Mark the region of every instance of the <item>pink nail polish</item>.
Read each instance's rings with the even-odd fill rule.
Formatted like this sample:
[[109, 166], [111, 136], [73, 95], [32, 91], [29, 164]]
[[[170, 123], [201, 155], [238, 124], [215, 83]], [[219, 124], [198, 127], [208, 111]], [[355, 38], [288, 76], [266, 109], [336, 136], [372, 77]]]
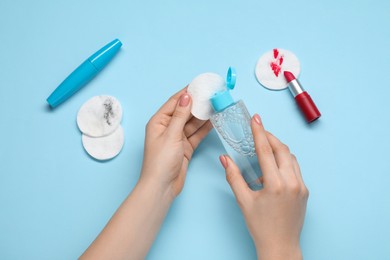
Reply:
[[220, 157], [219, 158], [222, 165], [225, 169], [226, 169], [228, 165], [227, 160], [225, 156], [226, 155], [220, 155]]
[[253, 118], [254, 118], [255, 122], [259, 125], [263, 124], [261, 123], [261, 119], [259, 115], [257, 114], [255, 114]]
[[187, 94], [183, 94], [180, 99], [179, 104], [181, 107], [185, 107], [189, 104], [190, 100], [190, 96]]

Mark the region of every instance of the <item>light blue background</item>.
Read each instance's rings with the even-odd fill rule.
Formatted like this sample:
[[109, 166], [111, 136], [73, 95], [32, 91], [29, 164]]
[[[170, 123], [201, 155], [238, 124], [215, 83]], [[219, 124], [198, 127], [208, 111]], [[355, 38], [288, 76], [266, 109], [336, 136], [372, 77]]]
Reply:
[[[0, 102], [1, 106], [0, 151], [0, 259], [76, 259], [98, 234], [137, 181], [142, 161], [144, 126], [152, 115], [169, 96], [190, 82], [193, 77], [204, 72], [214, 72], [224, 75], [228, 66], [235, 66], [238, 72], [238, 81], [234, 96], [245, 101], [251, 113], [259, 112], [267, 128], [288, 145], [299, 160], [306, 183], [311, 192], [304, 228], [301, 239], [305, 259], [390, 259], [390, 155], [389, 118], [390, 2], [385, 0], [354, 1], [80, 1], [30, 1], [0, 0]], [[255, 251], [243, 219], [218, 160], [223, 150], [215, 132], [211, 132], [199, 148], [192, 161], [184, 189], [173, 205], [147, 259], [255, 259]], [[126, 142], [122, 153], [113, 160], [103, 163], [92, 160], [83, 150], [75, 119], [79, 108], [89, 97], [107, 93], [118, 98], [123, 105]], [[265, 52], [275, 47], [292, 50], [300, 58], [302, 70], [300, 79], [320, 108], [323, 117], [313, 125], [307, 125], [298, 112], [289, 91], [271, 92], [260, 86], [253, 75], [257, 59]], [[70, 72], [92, 53], [116, 37], [124, 43], [123, 49], [102, 73], [70, 100], [53, 111], [48, 111], [45, 99]]]

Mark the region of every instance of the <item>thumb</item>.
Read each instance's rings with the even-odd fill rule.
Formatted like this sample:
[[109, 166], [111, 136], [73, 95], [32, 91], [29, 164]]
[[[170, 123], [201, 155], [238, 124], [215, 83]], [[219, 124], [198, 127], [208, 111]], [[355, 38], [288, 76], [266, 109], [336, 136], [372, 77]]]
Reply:
[[230, 157], [226, 155], [220, 155], [220, 160], [226, 172], [226, 177], [227, 181], [231, 187], [239, 204], [241, 204], [250, 194], [250, 190], [247, 184], [242, 176], [238, 167]]
[[188, 93], [184, 93], [180, 98], [176, 105], [175, 111], [173, 113], [171, 120], [167, 129], [169, 135], [175, 138], [177, 138], [181, 139], [183, 136], [184, 127], [191, 114], [191, 97]]

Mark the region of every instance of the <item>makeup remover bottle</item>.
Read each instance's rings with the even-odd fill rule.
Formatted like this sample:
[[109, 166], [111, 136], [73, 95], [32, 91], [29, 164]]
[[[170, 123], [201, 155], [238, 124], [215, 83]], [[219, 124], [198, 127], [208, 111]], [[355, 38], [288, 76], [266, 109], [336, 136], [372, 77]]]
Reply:
[[253, 190], [258, 190], [262, 189], [262, 184], [259, 179], [262, 175], [255, 150], [253, 137], [251, 129], [251, 117], [243, 101], [241, 100], [235, 103], [229, 91], [235, 87], [236, 75], [234, 68], [229, 68], [227, 78], [227, 90], [218, 92], [212, 96], [210, 100], [215, 113], [211, 116], [210, 120], [214, 127], [228, 154], [233, 160], [239, 168], [243, 177], [248, 185]]

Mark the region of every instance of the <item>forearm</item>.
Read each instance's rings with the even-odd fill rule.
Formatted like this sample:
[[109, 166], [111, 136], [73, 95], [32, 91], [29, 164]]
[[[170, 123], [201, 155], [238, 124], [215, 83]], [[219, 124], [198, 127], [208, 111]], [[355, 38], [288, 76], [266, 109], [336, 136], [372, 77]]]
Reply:
[[81, 259], [144, 259], [164, 219], [172, 201], [172, 197], [168, 192], [154, 183], [146, 181], [140, 181], [119, 208], [101, 233], [81, 257]]

